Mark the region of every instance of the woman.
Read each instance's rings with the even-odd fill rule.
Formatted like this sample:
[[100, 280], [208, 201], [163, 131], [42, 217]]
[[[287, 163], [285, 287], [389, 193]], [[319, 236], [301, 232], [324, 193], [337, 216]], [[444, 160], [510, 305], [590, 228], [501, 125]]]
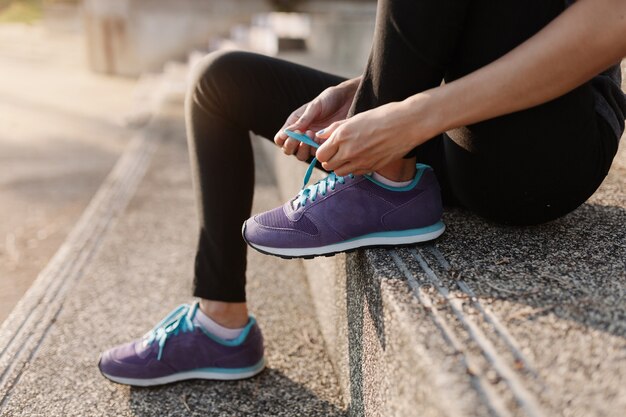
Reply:
[[[408, 243], [432, 239], [442, 233], [441, 203], [461, 205], [492, 221], [522, 225], [546, 222], [574, 210], [596, 190], [608, 172], [624, 127], [626, 101], [620, 87], [619, 61], [626, 53], [626, 2], [619, 0], [581, 0], [569, 7], [564, 0], [500, 1], [470, 0], [380, 0], [372, 52], [363, 76], [349, 80], [279, 60], [242, 52], [210, 54], [199, 69], [187, 100], [187, 127], [201, 226], [196, 262], [195, 293], [200, 303], [180, 306], [140, 340], [104, 352], [99, 367], [110, 380], [135, 385], [154, 385], [192, 378], [235, 379], [253, 376], [264, 368], [262, 335], [245, 304], [246, 246], [240, 235], [241, 224], [250, 214], [253, 189], [253, 160], [248, 131], [272, 138], [288, 154], [304, 161], [315, 155], [329, 175], [324, 180], [307, 187], [283, 206], [245, 221], [242, 237], [257, 250], [285, 257], [307, 257], [371, 245]], [[309, 137], [288, 138], [283, 129], [306, 132]]]

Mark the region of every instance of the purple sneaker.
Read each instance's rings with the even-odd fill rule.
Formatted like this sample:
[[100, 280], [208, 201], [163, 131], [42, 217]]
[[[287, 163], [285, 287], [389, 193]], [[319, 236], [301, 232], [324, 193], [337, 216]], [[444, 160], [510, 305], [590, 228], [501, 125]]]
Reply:
[[[364, 247], [394, 246], [427, 241], [437, 238], [445, 231], [445, 224], [441, 221], [442, 205], [439, 185], [431, 167], [418, 163], [416, 175], [411, 183], [405, 187], [395, 188], [381, 183], [368, 175], [340, 177], [333, 173], [313, 185], [306, 187], [315, 159], [305, 175], [305, 186], [294, 199], [273, 210], [253, 216], [244, 223], [242, 233], [245, 240], [250, 246], [261, 252], [286, 258], [309, 257], [333, 254]], [[309, 138], [288, 132], [290, 136], [316, 146]]]
[[251, 316], [248, 323], [238, 338], [231, 340], [223, 340], [211, 334], [192, 321], [198, 308], [198, 303], [191, 305], [183, 304], [175, 309], [141, 339], [109, 349], [100, 356], [98, 367], [104, 376], [114, 382], [136, 386], [153, 386], [191, 379], [231, 380], [249, 378], [261, 372], [265, 366], [263, 338], [255, 319]]

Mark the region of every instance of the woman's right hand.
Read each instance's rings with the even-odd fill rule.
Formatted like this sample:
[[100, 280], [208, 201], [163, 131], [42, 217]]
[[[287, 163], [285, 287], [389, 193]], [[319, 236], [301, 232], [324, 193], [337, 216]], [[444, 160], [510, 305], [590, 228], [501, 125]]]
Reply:
[[274, 142], [281, 147], [286, 155], [295, 154], [299, 160], [305, 161], [311, 156], [315, 154], [315, 149], [305, 144], [290, 138], [284, 133], [285, 129], [307, 134], [311, 138], [318, 141], [315, 137], [315, 132], [328, 126], [332, 123], [346, 118], [361, 79], [360, 77], [345, 81], [338, 85], [328, 88], [313, 100], [297, 109], [289, 116], [283, 126], [274, 138]]

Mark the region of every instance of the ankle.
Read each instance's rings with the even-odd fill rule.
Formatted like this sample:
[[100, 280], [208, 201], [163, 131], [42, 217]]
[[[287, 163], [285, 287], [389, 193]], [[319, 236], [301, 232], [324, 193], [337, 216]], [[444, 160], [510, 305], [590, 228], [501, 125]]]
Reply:
[[392, 181], [398, 181], [396, 182], [412, 180], [415, 176], [416, 170], [416, 158], [411, 158], [409, 159], [402, 159], [395, 161], [376, 171], [380, 175]]
[[200, 310], [207, 316], [220, 325], [227, 328], [240, 328], [245, 326], [248, 321], [248, 312], [246, 303], [234, 303], [211, 300], [204, 299], [200, 299], [199, 304]]

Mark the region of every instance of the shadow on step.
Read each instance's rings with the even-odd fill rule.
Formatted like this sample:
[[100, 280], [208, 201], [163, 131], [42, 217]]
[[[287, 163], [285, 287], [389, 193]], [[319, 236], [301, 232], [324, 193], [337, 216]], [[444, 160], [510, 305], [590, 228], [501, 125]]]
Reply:
[[183, 416], [192, 415], [229, 416], [268, 416], [272, 415], [291, 416], [322, 416], [326, 417], [345, 416], [346, 412], [337, 406], [319, 397], [309, 389], [292, 380], [281, 372], [274, 369], [268, 368], [258, 376], [247, 380], [237, 381], [193, 381], [152, 388], [130, 388], [130, 407], [135, 416], [143, 417], [152, 416]]
[[442, 274], [449, 288], [454, 288], [456, 279], [462, 279], [470, 285], [478, 297], [525, 305], [504, 319], [514, 325], [516, 321], [531, 320], [549, 314], [621, 337], [626, 337], [626, 258], [626, 210], [622, 207], [585, 204], [565, 217], [543, 225], [522, 228], [493, 225], [460, 210], [449, 212], [446, 219], [448, 230], [437, 245], [453, 269]]
[[[367, 252], [360, 250], [354, 253], [348, 254], [346, 261], [346, 306], [348, 321], [348, 345], [350, 389], [349, 407], [351, 416], [365, 416], [365, 399], [364, 386], [366, 378], [364, 374], [364, 348], [363, 344], [366, 306], [369, 312], [369, 317], [374, 328], [378, 341], [378, 346], [384, 351], [386, 347], [384, 316], [382, 306], [381, 282], [377, 280], [366, 281], [363, 277], [373, 277], [373, 272], [369, 270], [369, 263], [365, 259]], [[361, 268], [365, 268], [364, 273], [354, 273]]]

